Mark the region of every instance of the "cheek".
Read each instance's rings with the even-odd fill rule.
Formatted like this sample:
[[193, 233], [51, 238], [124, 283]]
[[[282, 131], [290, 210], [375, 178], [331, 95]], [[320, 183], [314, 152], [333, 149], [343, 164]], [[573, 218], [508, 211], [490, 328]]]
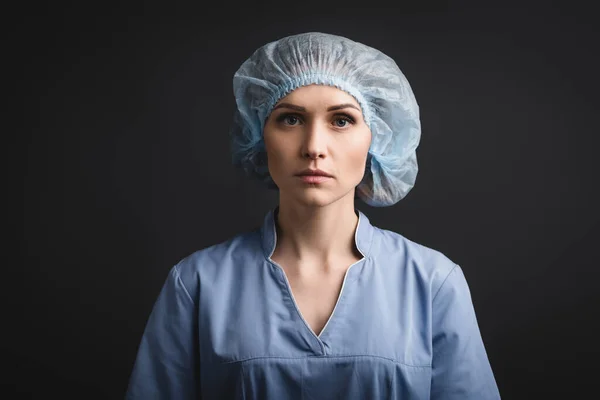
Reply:
[[353, 142], [349, 147], [345, 153], [346, 157], [344, 157], [345, 161], [344, 169], [349, 172], [351, 171], [351, 180], [362, 179], [365, 169], [365, 167], [371, 142], [370, 132], [368, 132], [359, 139]]
[[356, 141], [352, 144], [350, 153], [348, 153], [352, 159], [352, 163], [365, 163], [366, 161], [371, 142], [371, 136], [370, 131], [368, 131], [358, 137]]
[[289, 145], [286, 145], [286, 141], [272, 136], [267, 136], [268, 134], [265, 137], [265, 147], [267, 155], [268, 165], [272, 175], [277, 175], [277, 171], [283, 168], [286, 164], [285, 160], [290, 157], [288, 156], [289, 150]]
[[270, 159], [274, 161], [284, 158], [287, 150], [284, 142], [280, 140], [272, 139], [265, 143], [267, 153]]

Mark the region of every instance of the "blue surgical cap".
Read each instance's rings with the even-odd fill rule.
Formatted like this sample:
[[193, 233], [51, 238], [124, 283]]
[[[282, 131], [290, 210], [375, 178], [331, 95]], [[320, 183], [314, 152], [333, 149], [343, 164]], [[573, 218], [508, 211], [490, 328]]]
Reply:
[[278, 101], [297, 88], [313, 84], [334, 86], [353, 96], [361, 106], [364, 120], [371, 130], [372, 136], [364, 177], [356, 189], [356, 195], [367, 204], [377, 207], [390, 206], [402, 199], [414, 186], [418, 169], [416, 150], [419, 143], [421, 129], [418, 105], [408, 81], [393, 59], [378, 50], [341, 36], [315, 32], [311, 32], [284, 37], [260, 47], [244, 62], [234, 75], [233, 84], [236, 108], [230, 133], [233, 163], [252, 177], [257, 178], [272, 188], [277, 188], [269, 174], [263, 132], [265, 121]]

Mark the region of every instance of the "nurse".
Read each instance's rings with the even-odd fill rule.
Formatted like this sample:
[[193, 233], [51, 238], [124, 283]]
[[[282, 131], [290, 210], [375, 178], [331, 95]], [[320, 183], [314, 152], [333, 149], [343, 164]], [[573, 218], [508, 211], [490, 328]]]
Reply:
[[279, 205], [267, 213], [261, 226], [183, 258], [171, 270], [147, 322], [129, 384], [126, 399], [440, 399], [483, 400], [500, 398], [478, 325], [467, 282], [461, 267], [440, 252], [414, 242], [395, 232], [378, 228], [354, 205], [357, 197], [373, 207], [392, 206], [405, 197], [415, 183], [417, 172], [416, 150], [421, 135], [418, 106], [408, 81], [392, 59], [375, 49], [340, 36], [312, 32], [280, 38], [257, 49], [234, 74], [233, 87], [237, 106], [230, 134], [234, 164], [279, 193]]

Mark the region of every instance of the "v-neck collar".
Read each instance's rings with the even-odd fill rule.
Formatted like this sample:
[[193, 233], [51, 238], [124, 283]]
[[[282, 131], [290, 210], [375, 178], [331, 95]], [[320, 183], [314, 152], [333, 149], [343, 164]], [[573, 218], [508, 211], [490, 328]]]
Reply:
[[[369, 257], [373, 236], [373, 232], [374, 228], [366, 215], [356, 208], [355, 210], [359, 218], [354, 237], [356, 246], [365, 259]], [[261, 235], [261, 243], [265, 258], [269, 261], [275, 250], [277, 237], [276, 234], [275, 215], [278, 211], [278, 206], [269, 211], [264, 218], [260, 231]]]
[[273, 266], [278, 273], [278, 279], [281, 283], [283, 292], [288, 296], [301, 322], [305, 328], [301, 334], [309, 342], [315, 343], [317, 347], [311, 346], [316, 355], [325, 355], [329, 346], [327, 336], [331, 329], [327, 329], [331, 321], [335, 326], [335, 321], [343, 311], [338, 311], [338, 307], [343, 301], [345, 295], [344, 290], [345, 285], [350, 281], [349, 277], [349, 273], [355, 265], [363, 263], [369, 258], [373, 236], [374, 227], [370, 223], [368, 218], [359, 210], [355, 210], [359, 218], [358, 224], [354, 234], [356, 246], [363, 257], [352, 265], [347, 269], [339, 295], [333, 310], [325, 325], [318, 335], [314, 332], [305, 319], [296, 302], [289, 282], [283, 268], [271, 259], [275, 249], [277, 239], [275, 221], [275, 216], [278, 210], [278, 206], [268, 212], [261, 228], [261, 240], [265, 258], [268, 263]]

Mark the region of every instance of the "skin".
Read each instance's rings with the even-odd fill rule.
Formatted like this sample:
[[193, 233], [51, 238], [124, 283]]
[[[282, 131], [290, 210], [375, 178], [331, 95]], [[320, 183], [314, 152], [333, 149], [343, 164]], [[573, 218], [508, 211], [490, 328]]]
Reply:
[[[278, 102], [265, 122], [264, 137], [270, 174], [279, 188], [279, 213], [277, 219], [277, 245], [272, 259], [283, 267], [290, 278], [299, 281], [309, 281], [318, 276], [320, 282], [339, 282], [341, 273], [362, 257], [355, 245], [354, 237], [358, 222], [354, 201], [355, 189], [363, 177], [372, 136], [369, 128], [364, 121], [360, 105], [351, 95], [335, 87], [322, 85], [311, 85], [297, 88]], [[321, 169], [332, 175], [332, 179], [320, 184], [305, 183], [295, 175], [306, 168]], [[336, 110], [327, 109], [341, 104], [352, 105]], [[289, 108], [289, 106], [304, 107], [304, 111]]]

